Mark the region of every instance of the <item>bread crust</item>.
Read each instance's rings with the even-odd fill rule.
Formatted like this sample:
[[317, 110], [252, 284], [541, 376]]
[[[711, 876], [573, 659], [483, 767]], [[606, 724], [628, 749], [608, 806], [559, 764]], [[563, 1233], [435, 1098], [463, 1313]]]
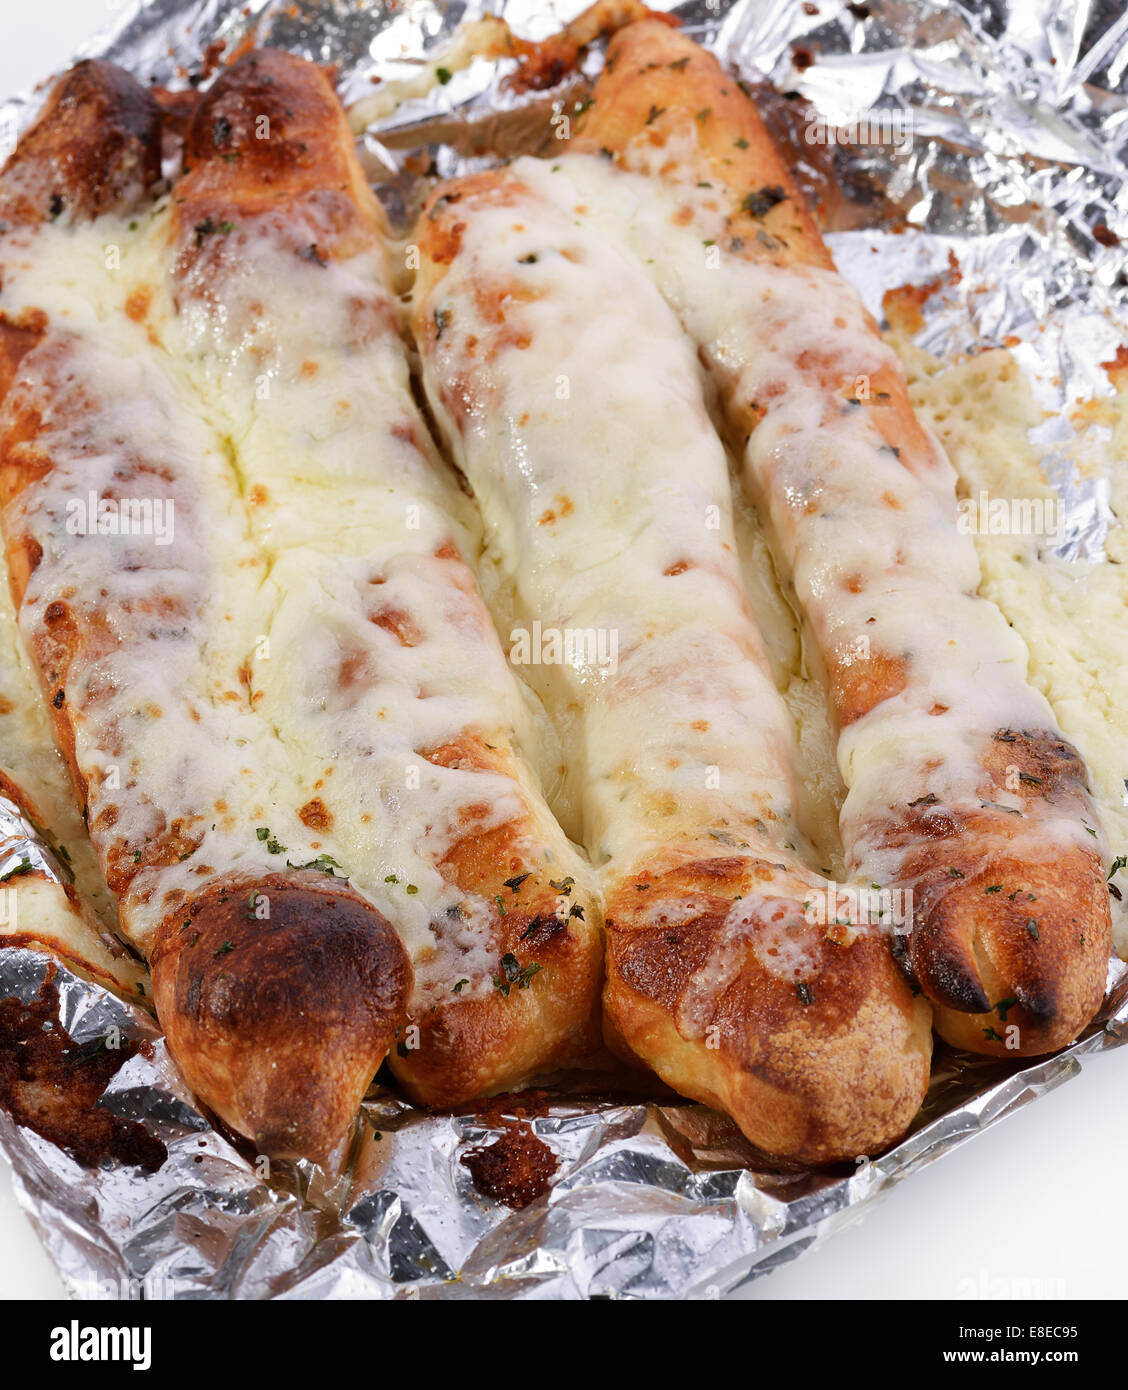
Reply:
[[123, 69], [104, 60], [84, 59], [56, 82], [39, 117], [22, 137], [0, 174], [0, 223], [31, 226], [63, 216], [92, 219], [111, 211], [125, 211], [160, 178], [160, 113], [153, 95]]
[[345, 1135], [383, 1057], [392, 1046], [411, 984], [411, 966], [392, 925], [363, 898], [325, 875], [309, 872], [248, 877], [233, 875], [212, 880], [196, 898], [167, 917], [157, 936], [150, 959], [158, 1016], [188, 1085], [228, 1124], [255, 1144], [259, 1151], [275, 1157], [325, 1159]]
[[[776, 913], [801, 906], [804, 887], [770, 862], [720, 858], [691, 860], [647, 873], [641, 884], [621, 882], [608, 902], [608, 976], [604, 999], [610, 1043], [620, 1042], [681, 1094], [727, 1112], [759, 1149], [805, 1163], [819, 1164], [881, 1152], [903, 1135], [920, 1107], [929, 1079], [931, 1014], [926, 1001], [912, 993], [892, 956], [884, 931], [873, 926], [855, 930], [836, 923], [798, 935], [805, 957], [802, 981], [774, 962], [766, 934]], [[730, 927], [733, 904], [760, 891], [772, 894], [753, 930], [736, 937]], [[702, 1000], [695, 998], [701, 978], [718, 973], [720, 985]], [[691, 894], [699, 905], [690, 917], [679, 906]]]

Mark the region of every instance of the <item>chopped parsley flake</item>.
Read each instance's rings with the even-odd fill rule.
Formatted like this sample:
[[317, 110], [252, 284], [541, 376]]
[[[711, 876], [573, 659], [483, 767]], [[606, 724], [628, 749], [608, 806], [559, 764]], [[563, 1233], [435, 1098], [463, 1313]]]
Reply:
[[762, 218], [777, 205], [786, 199], [787, 195], [781, 186], [776, 185], [761, 188], [746, 195], [741, 204], [742, 209], [754, 218]]
[[521, 989], [528, 988], [532, 979], [544, 967], [534, 962], [522, 968], [517, 957], [511, 953], [507, 953], [502, 956], [500, 963], [503, 975], [492, 977], [493, 986], [508, 998], [514, 985]]
[[[338, 862], [329, 855], [322, 853], [312, 860], [301, 864], [296, 864], [287, 860], [287, 867], [298, 871], [312, 869], [333, 876], [337, 876], [335, 871], [341, 868]], [[342, 874], [342, 878], [348, 876]]]

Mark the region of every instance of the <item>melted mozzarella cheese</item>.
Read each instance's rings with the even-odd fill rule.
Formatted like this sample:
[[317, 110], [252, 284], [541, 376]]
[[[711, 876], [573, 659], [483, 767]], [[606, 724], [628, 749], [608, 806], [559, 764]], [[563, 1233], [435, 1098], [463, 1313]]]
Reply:
[[[26, 359], [15, 390], [31, 389], [48, 403], [35, 444], [51, 458], [50, 472], [23, 492], [8, 509], [8, 529], [32, 535], [44, 553], [31, 575], [19, 616], [26, 639], [34, 646], [52, 605], [62, 600], [75, 616], [82, 635], [63, 690], [74, 728], [76, 767], [86, 786], [90, 835], [104, 865], [118, 863], [129, 877], [122, 922], [143, 949], [170, 905], [220, 869], [267, 869], [267, 854], [252, 830], [270, 803], [269, 762], [244, 695], [236, 689], [216, 690], [210, 677], [207, 653], [231, 619], [223, 583], [213, 578], [220, 554], [239, 553], [242, 541], [236, 512], [201, 506], [201, 479], [210, 461], [218, 474], [221, 465], [156, 365], [144, 355], [126, 356], [57, 333]], [[173, 539], [162, 546], [155, 536], [72, 532], [70, 507], [92, 494], [104, 500], [135, 496], [173, 506]], [[180, 851], [171, 864], [162, 843], [174, 831]], [[99, 398], [85, 407], [95, 382]]]
[[[848, 792], [840, 816], [848, 870], [864, 880], [897, 881], [903, 852], [880, 847], [887, 826], [925, 787], [935, 797], [937, 810], [978, 811], [986, 800], [1018, 810], [1027, 799], [1004, 787], [987, 787], [981, 761], [984, 743], [998, 728], [1053, 729], [1053, 714], [1045, 698], [1027, 682], [1027, 649], [996, 607], [977, 596], [981, 575], [973, 543], [955, 527], [954, 473], [937, 444], [926, 469], [911, 474], [884, 444], [865, 409], [852, 409], [802, 364], [815, 346], [820, 359], [841, 364], [843, 381], [875, 375], [896, 359], [867, 326], [861, 302], [836, 274], [811, 267], [790, 268], [708, 253], [723, 234], [722, 214], [697, 192], [694, 158], [678, 159], [682, 179], [667, 188], [647, 172], [644, 146], [639, 173], [624, 172], [599, 157], [566, 156], [554, 165], [523, 159], [513, 169], [545, 198], [644, 266], [693, 339], [701, 344], [731, 400], [772, 400], [772, 408], [746, 444], [745, 483], [765, 508], [782, 551], [788, 555], [794, 589], [824, 651], [867, 639], [874, 649], [905, 657], [906, 687], [845, 729], [838, 739], [838, 762]], [[1055, 853], [1064, 843], [1093, 848], [1096, 829], [1080, 817], [1049, 812], [1029, 822], [1029, 852]], [[664, 171], [673, 151], [660, 151]]]
[[[493, 904], [448, 882], [440, 863], [459, 838], [516, 822], [513, 851], [529, 864], [585, 882], [586, 868], [544, 807], [532, 772], [516, 759], [507, 773], [430, 764], [424, 755], [471, 733], [495, 745], [535, 744], [544, 721], [508, 670], [469, 573], [453, 551], [477, 549], [472, 510], [434, 458], [413, 403], [380, 247], [328, 266], [296, 255], [326, 231], [317, 203], [230, 233], [202, 283], [170, 275], [169, 204], [134, 219], [40, 228], [12, 248], [2, 307], [13, 316], [29, 306], [46, 311], [70, 389], [99, 407], [79, 418], [60, 398], [43, 440], [55, 467], [21, 502], [21, 520], [46, 547], [22, 612], [29, 637], [47, 603], [62, 593], [94, 624], [108, 616], [117, 638], [113, 651], [74, 666], [66, 698], [77, 712], [76, 760], [89, 789], [91, 835], [101, 854], [141, 858], [122, 906], [124, 926], [143, 949], [168, 907], [210, 874], [235, 870], [256, 876], [288, 864], [333, 863], [394, 922], [420, 969], [420, 988], [469, 977], [462, 999], [488, 988], [497, 961], [483, 948]], [[173, 540], [66, 532], [67, 507], [77, 498], [130, 495], [127, 486], [173, 506]], [[181, 862], [148, 868], [145, 847], [176, 819], [198, 847]], [[137, 607], [157, 595], [173, 616], [158, 623]]]
[[82, 823], [69, 773], [61, 754], [55, 751], [38, 677], [23, 648], [6, 575], [0, 578], [0, 771], [9, 776], [34, 807], [41, 829], [52, 838], [61, 858], [72, 869], [77, 889], [107, 929], [115, 926], [115, 908]]
[[[422, 335], [425, 387], [482, 509], [488, 542], [513, 592], [512, 658], [564, 730], [571, 801], [581, 808], [582, 834], [595, 863], [614, 879], [664, 852], [717, 854], [736, 847], [780, 857], [804, 847], [792, 815], [791, 730], [742, 587], [726, 455], [709, 421], [696, 357], [678, 322], [643, 274], [545, 196], [540, 178], [533, 193], [512, 178], [495, 194], [460, 194], [458, 252], [419, 306], [419, 320], [442, 328]], [[519, 179], [539, 177], [540, 166], [519, 162]]]
[[[283, 842], [296, 863], [315, 858], [314, 837], [298, 818], [281, 743], [252, 709], [242, 672], [254, 652], [257, 633], [253, 600], [262, 587], [263, 565], [250, 536], [228, 443], [198, 409], [189, 380], [159, 339], [149, 308], [167, 244], [159, 209], [156, 217], [43, 227], [8, 255], [2, 305], [11, 315], [31, 306], [45, 311], [52, 332], [22, 365], [15, 389], [33, 389], [48, 401], [37, 445], [49, 454], [53, 468], [17, 498], [7, 526], [29, 531], [45, 549], [25, 596], [19, 620], [30, 644], [51, 601], [64, 598], [88, 633], [110, 633], [99, 651], [80, 644], [64, 693], [74, 718], [76, 767], [87, 787], [90, 836], [104, 865], [112, 861], [131, 878], [121, 908], [122, 927], [143, 950], [169, 907], [218, 873], [239, 872], [255, 877], [281, 866], [270, 847]], [[102, 500], [162, 503], [171, 530], [129, 536], [109, 527], [85, 531]], [[150, 865], [149, 854], [173, 825], [184, 838], [184, 857]]]
[[532, 774], [520, 757], [507, 756], [506, 771], [428, 761], [428, 754], [475, 736], [496, 752], [534, 743], [529, 704], [509, 670], [471, 573], [457, 554], [477, 550], [473, 513], [433, 450], [413, 399], [383, 252], [374, 235], [368, 248], [343, 259], [305, 255], [311, 245], [332, 245], [331, 209], [315, 196], [288, 202], [284, 215], [251, 220], [185, 263], [168, 285], [176, 306], [162, 317], [161, 332], [180, 360], [213, 424], [230, 443], [264, 577], [250, 608], [257, 646], [249, 680], [254, 713], [270, 726], [293, 773], [292, 807], [318, 803], [316, 849], [332, 856], [400, 931], [417, 967], [417, 988], [449, 993], [452, 979], [468, 978], [459, 999], [490, 990], [497, 962], [484, 947], [505, 867], [477, 894], [460, 887], [443, 861], [463, 837], [511, 827], [513, 850], [526, 865], [585, 882], [586, 868], [545, 807]]

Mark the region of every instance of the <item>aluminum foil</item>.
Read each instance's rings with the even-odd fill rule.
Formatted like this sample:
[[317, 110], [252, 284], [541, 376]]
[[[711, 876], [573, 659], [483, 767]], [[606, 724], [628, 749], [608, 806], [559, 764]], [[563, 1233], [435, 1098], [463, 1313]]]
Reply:
[[[811, 1248], [902, 1179], [1078, 1072], [1085, 1057], [1128, 1040], [1128, 967], [1110, 961], [1106, 1006], [1078, 1043], [1029, 1066], [937, 1050], [929, 1096], [908, 1137], [882, 1157], [814, 1172], [758, 1155], [724, 1117], [669, 1095], [636, 1095], [568, 1077], [462, 1115], [426, 1115], [376, 1084], [333, 1171], [305, 1163], [268, 1165], [201, 1111], [172, 1063], [151, 1016], [29, 949], [0, 949], [0, 1000], [50, 1001], [52, 1020], [81, 1049], [109, 1036], [129, 1039], [131, 1054], [107, 1084], [99, 1105], [164, 1142], [169, 1157], [154, 1173], [113, 1161], [90, 1171], [0, 1108], [0, 1145], [14, 1167], [17, 1192], [72, 1295], [81, 1298], [717, 1298]], [[837, 263], [878, 315], [884, 290], [941, 276], [953, 250], [962, 269], [925, 302], [920, 344], [941, 355], [1008, 342], [1049, 415], [1038, 436], [1068, 515], [1059, 555], [1100, 562], [1109, 519], [1107, 479], [1080, 476], [1074, 402], [1111, 392], [1104, 366], [1128, 337], [1128, 266], [1120, 239], [1128, 236], [1128, 17], [1110, 0], [989, 0], [979, 5], [917, 1], [694, 0], [675, 9], [690, 31], [756, 84], [777, 135], [792, 146], [800, 180], [843, 228], [830, 238]], [[350, 105], [433, 64], [461, 21], [499, 14], [523, 37], [542, 38], [580, 11], [582, 3], [328, 0], [151, 0], [126, 7], [113, 31], [74, 56], [108, 55], [144, 79], [175, 87], [208, 80], [219, 40], [230, 50], [250, 36], [337, 65], [341, 93]], [[422, 166], [447, 175], [487, 161], [489, 148], [536, 149], [555, 101], [565, 110], [600, 66], [595, 52], [560, 91], [517, 96], [503, 85], [511, 63], [477, 60], [387, 113], [359, 138], [367, 170], [394, 217], [409, 214]], [[547, 1189], [519, 1211], [481, 1194], [465, 1161], [517, 1130], [550, 1149], [557, 1170]], [[823, 147], [806, 139], [813, 119], [844, 128], [877, 109], [912, 121], [911, 140]], [[3, 863], [58, 869], [48, 847], [17, 809], [0, 803]], [[0, 106], [0, 140], [10, 145], [35, 112], [41, 91]]]
[[30, 871], [63, 884], [73, 881], [73, 875], [47, 841], [46, 833], [36, 827], [21, 806], [0, 793], [0, 884], [4, 884]]

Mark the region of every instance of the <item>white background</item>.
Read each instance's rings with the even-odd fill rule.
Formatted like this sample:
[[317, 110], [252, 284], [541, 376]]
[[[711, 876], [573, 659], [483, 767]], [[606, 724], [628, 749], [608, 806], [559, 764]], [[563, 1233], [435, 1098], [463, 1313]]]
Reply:
[[[953, 1298], [1041, 1289], [1055, 1297], [1118, 1298], [1128, 1295], [1128, 1227], [1125, 1158], [1128, 1153], [1128, 1052], [1127, 1048], [1093, 1060], [1076, 1079], [907, 1181], [893, 1192], [859, 1224], [751, 1287], [751, 1298]], [[0, 0], [0, 94], [27, 88], [64, 63], [75, 47], [114, 19], [115, 0]], [[57, 1297], [62, 1287], [13, 1196], [9, 1169], [0, 1163], [0, 1298]]]

